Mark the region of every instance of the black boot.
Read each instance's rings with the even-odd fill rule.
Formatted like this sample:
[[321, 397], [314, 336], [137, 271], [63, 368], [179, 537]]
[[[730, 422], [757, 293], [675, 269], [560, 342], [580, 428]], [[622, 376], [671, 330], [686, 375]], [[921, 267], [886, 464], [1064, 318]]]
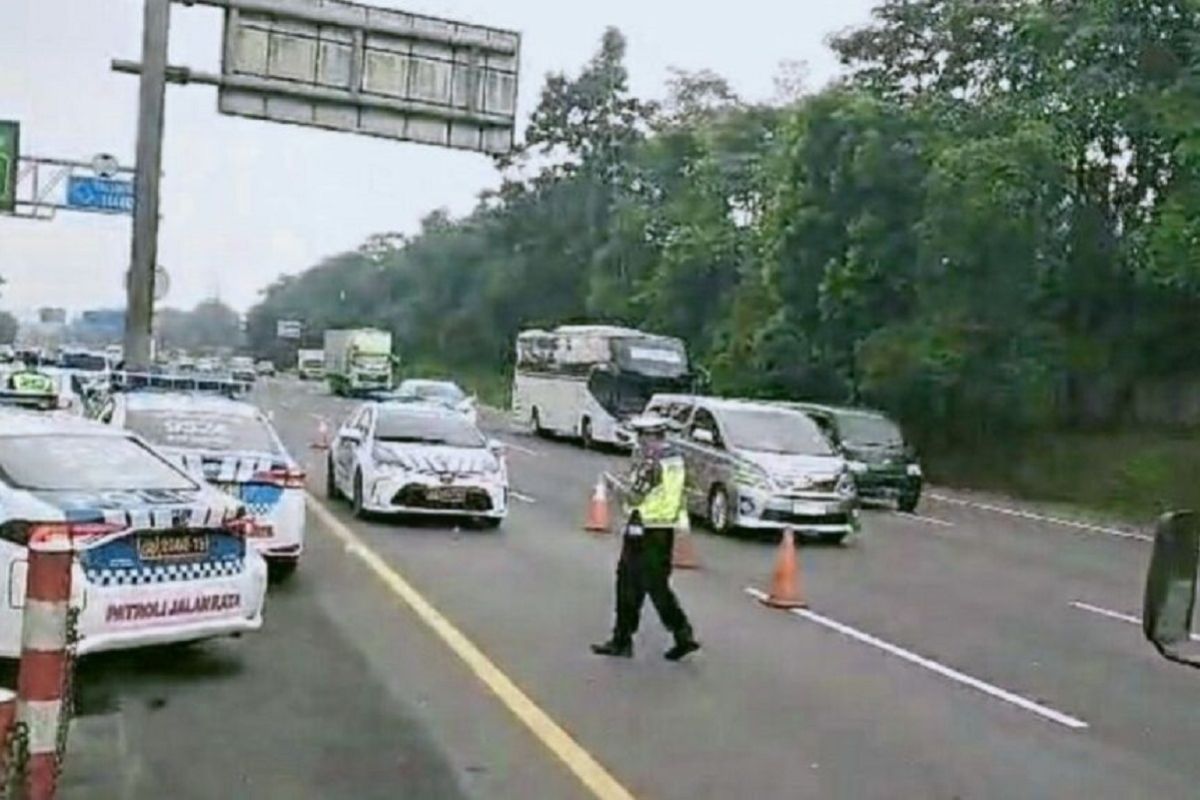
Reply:
[[632, 640], [614, 638], [601, 644], [595, 644], [591, 645], [591, 650], [594, 654], [614, 657], [629, 658], [633, 657], [633, 651]]
[[669, 661], [676, 662], [681, 660], [690, 654], [701, 649], [700, 643], [696, 641], [691, 630], [677, 632], [675, 645], [670, 649], [664, 653], [664, 658]]

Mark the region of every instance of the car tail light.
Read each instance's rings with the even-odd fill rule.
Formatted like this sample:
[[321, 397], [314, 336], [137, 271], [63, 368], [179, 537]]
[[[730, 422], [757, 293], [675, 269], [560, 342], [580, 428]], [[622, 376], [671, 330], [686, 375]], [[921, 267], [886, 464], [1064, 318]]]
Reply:
[[125, 526], [103, 523], [44, 523], [10, 522], [0, 526], [0, 539], [26, 547], [33, 542], [49, 542], [59, 538], [65, 538], [78, 545], [85, 545], [96, 539], [122, 530]]
[[253, 477], [251, 482], [271, 484], [284, 488], [304, 488], [306, 476], [303, 470], [286, 469], [273, 469], [269, 471], [257, 473]]
[[229, 534], [240, 539], [246, 539], [255, 535], [255, 531], [257, 524], [252, 517], [247, 515], [238, 517], [228, 521], [224, 524], [223, 529]]

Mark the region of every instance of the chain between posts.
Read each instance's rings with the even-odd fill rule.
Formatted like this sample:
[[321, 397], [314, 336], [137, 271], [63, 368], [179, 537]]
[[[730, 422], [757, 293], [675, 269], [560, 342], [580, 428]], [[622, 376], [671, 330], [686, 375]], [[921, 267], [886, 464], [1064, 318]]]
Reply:
[[[79, 607], [69, 606], [66, 617], [66, 636], [64, 670], [59, 715], [56, 732], [55, 765], [56, 778], [62, 777], [70, 726], [75, 710], [75, 669], [77, 657]], [[29, 729], [25, 721], [15, 721], [3, 744], [3, 750], [6, 754], [3, 782], [0, 786], [0, 798], [19, 798], [23, 796], [23, 783], [28, 773], [29, 753]]]
[[65, 659], [58, 728], [56, 734], [56, 776], [61, 776], [65, 759], [70, 723], [75, 711], [75, 669], [77, 658], [77, 645], [79, 640], [78, 623], [80, 609], [70, 604], [66, 617], [66, 634]]

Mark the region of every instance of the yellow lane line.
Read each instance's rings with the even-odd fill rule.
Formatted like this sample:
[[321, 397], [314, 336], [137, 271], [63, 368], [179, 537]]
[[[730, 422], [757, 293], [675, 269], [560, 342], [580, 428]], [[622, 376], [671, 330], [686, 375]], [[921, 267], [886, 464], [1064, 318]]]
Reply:
[[345, 545], [348, 551], [358, 556], [377, 577], [416, 614], [529, 730], [548, 749], [600, 800], [633, 800], [633, 795], [612, 776], [601, 764], [531, 699], [474, 644], [382, 558], [314, 496], [306, 493], [307, 504], [328, 530]]

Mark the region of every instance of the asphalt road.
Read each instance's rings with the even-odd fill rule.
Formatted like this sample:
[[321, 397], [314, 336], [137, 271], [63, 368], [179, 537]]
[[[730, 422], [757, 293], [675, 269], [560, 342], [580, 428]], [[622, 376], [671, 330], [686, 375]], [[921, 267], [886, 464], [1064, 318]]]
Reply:
[[272, 588], [265, 631], [239, 639], [91, 659], [80, 670], [81, 709], [68, 761], [67, 796], [158, 798], [566, 798], [628, 794], [641, 798], [811, 797], [816, 798], [1195, 798], [1200, 784], [1200, 675], [1158, 659], [1134, 625], [1100, 612], [1137, 615], [1149, 547], [1143, 540], [940, 500], [926, 500], [917, 516], [868, 511], [863, 536], [849, 547], [802, 547], [803, 577], [814, 615], [765, 610], [745, 590], [767, 585], [774, 551], [770, 542], [695, 534], [703, 570], [676, 574], [675, 583], [705, 649], [685, 664], [668, 664], [659, 655], [670, 644], [648, 605], [634, 661], [611, 661], [589, 655], [587, 645], [608, 635], [618, 540], [581, 531], [586, 499], [598, 475], [622, 459], [528, 436], [489, 414], [483, 427], [508, 444], [512, 486], [521, 496], [499, 531], [397, 520], [353, 521], [344, 505], [324, 499], [324, 454], [308, 448], [321, 416], [335, 427], [353, 404], [326, 396], [316, 384], [268, 381], [256, 393], [298, 459], [308, 460], [310, 491], [332, 513], [310, 512], [305, 561], [292, 581]]

